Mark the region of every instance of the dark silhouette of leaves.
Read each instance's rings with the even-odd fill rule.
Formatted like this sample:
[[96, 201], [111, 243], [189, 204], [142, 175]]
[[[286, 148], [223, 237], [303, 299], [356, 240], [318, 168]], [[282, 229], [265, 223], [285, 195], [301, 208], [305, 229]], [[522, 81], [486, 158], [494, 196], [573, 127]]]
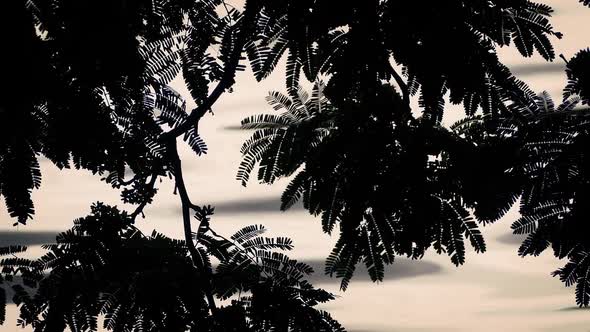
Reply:
[[[6, 308], [7, 296], [5, 287], [7, 283], [12, 282], [12, 277], [11, 273], [17, 272], [19, 269], [21, 264], [13, 264], [17, 261], [11, 258], [4, 258], [0, 261], [0, 265], [3, 265], [3, 269], [2, 273], [6, 275], [0, 276], [0, 324], [4, 324], [6, 317]], [[26, 251], [27, 248], [25, 246], [15, 245], [11, 245], [13, 246], [0, 247], [0, 257], [17, 254]], [[15, 262], [12, 264], [4, 264], [4, 262], [11, 262]]]
[[[354, 272], [356, 264], [362, 261], [367, 267], [371, 278], [376, 281], [383, 279], [384, 265], [393, 263], [396, 254], [420, 259], [429, 247], [433, 246], [440, 253], [447, 253], [454, 264], [459, 265], [465, 262], [465, 242], [466, 238], [477, 252], [484, 252], [486, 248], [484, 239], [468, 209], [475, 208], [476, 214], [483, 215], [480, 205], [492, 201], [501, 206], [493, 209], [495, 215], [486, 220], [494, 220], [508, 209], [518, 196], [518, 185], [499, 187], [496, 191], [506, 196], [505, 200], [487, 199], [487, 191], [496, 186], [498, 177], [506, 182], [501, 162], [487, 163], [510, 147], [497, 147], [494, 138], [477, 138], [477, 145], [468, 140], [472, 138], [466, 123], [455, 125], [453, 133], [439, 126], [431, 127], [425, 120], [383, 111], [401, 109], [404, 104], [391, 85], [383, 85], [373, 104], [363, 106], [375, 111], [371, 114], [364, 113], [360, 105], [351, 103], [336, 107], [321, 95], [322, 85], [316, 83], [310, 99], [293, 98], [277, 93], [270, 94], [269, 103], [276, 109], [286, 108], [280, 116], [262, 115], [247, 118], [242, 123], [249, 128], [260, 128], [242, 146], [243, 160], [237, 178], [246, 184], [249, 175], [259, 162], [258, 180], [264, 183], [273, 183], [276, 179], [296, 174], [283, 193], [281, 209], [287, 209], [300, 199], [311, 214], [321, 215], [323, 232], [331, 233], [339, 225], [339, 239], [327, 260], [326, 274], [342, 278], [342, 289], [346, 288]], [[490, 155], [482, 161], [482, 169], [497, 173], [488, 186], [475, 189], [478, 179], [463, 170], [472, 167], [472, 159]], [[490, 177], [495, 173], [485, 174]]]
[[[343, 6], [334, 1], [309, 2], [305, 1], [294, 2], [287, 6], [265, 1], [257, 23], [258, 39], [248, 45], [248, 53], [256, 79], [260, 80], [269, 75], [280, 58], [286, 54], [286, 73], [288, 94], [295, 96], [301, 71], [312, 82], [319, 73], [330, 75], [327, 95], [337, 98], [353, 97], [360, 84], [372, 84], [375, 77], [387, 79], [391, 78], [390, 57], [402, 67], [416, 94], [419, 89], [424, 111], [439, 120], [442, 115], [443, 95], [449, 91], [452, 103], [464, 103], [469, 115], [478, 106], [497, 115], [502, 109], [502, 98], [514, 98], [514, 92], [522, 93], [522, 86], [499, 61], [495, 53], [495, 47], [514, 44], [523, 56], [530, 56], [536, 51], [547, 60], [552, 60], [555, 56], [549, 37], [554, 36], [561, 38], [561, 34], [554, 31], [548, 20], [553, 10], [546, 5], [524, 0], [510, 2], [500, 1], [457, 1], [439, 3], [412, 1], [373, 1]], [[440, 52], [450, 48], [454, 52]], [[421, 22], [430, 22], [427, 28]]]
[[[303, 277], [311, 272], [310, 266], [292, 260], [276, 250], [290, 250], [294, 244], [287, 237], [265, 238], [252, 233], [238, 235], [238, 242], [220, 237], [210, 226], [213, 207], [192, 204], [185, 185], [176, 140], [180, 135], [197, 155], [205, 154], [208, 148], [199, 133], [199, 119], [211, 110], [216, 100], [234, 85], [236, 72], [246, 68], [241, 62], [243, 50], [257, 51], [253, 46], [259, 4], [252, 2], [241, 12], [219, 0], [181, 1], [168, 0], [111, 2], [89, 1], [81, 3], [61, 0], [29, 1], [7, 3], [6, 11], [18, 22], [10, 30], [8, 44], [22, 45], [3, 66], [6, 81], [15, 84], [2, 89], [10, 98], [2, 98], [0, 105], [0, 193], [5, 199], [9, 214], [22, 224], [33, 217], [34, 209], [31, 192], [42, 184], [38, 157], [44, 156], [60, 168], [87, 169], [121, 192], [122, 202], [137, 205], [131, 214], [99, 203], [93, 206], [91, 215], [76, 221], [73, 228], [58, 235], [56, 243], [45, 245], [46, 255], [32, 260], [16, 257], [2, 259], [2, 282], [21, 276], [23, 281], [11, 284], [20, 313], [19, 326], [32, 326], [35, 331], [96, 331], [101, 317], [108, 331], [264, 331], [273, 330], [316, 331], [342, 331], [341, 326], [326, 313], [312, 308], [334, 297], [304, 282]], [[174, 179], [183, 208], [184, 240], [171, 239], [156, 232], [146, 237], [133, 224], [157, 194], [156, 184], [165, 176]], [[245, 270], [218, 277], [212, 267], [213, 262], [224, 267], [247, 253], [257, 258], [239, 266]], [[197, 108], [186, 110], [186, 100], [168, 85], [181, 74]], [[215, 295], [222, 286], [245, 291], [230, 296], [231, 303], [217, 307]], [[5, 291], [0, 288], [0, 320], [4, 321]], [[24, 249], [13, 247], [0, 250], [0, 254], [12, 254]], [[192, 232], [192, 211], [199, 225], [196, 234]]]
[[580, 51], [576, 56], [567, 62], [566, 72], [568, 79], [568, 83], [564, 90], [564, 100], [574, 95], [578, 95], [581, 97], [583, 104], [590, 105], [590, 49], [586, 49]]
[[[222, 76], [222, 66], [228, 55], [213, 59], [209, 49], [228, 42], [221, 32], [234, 29], [229, 18], [216, 14], [221, 1], [178, 2], [163, 0], [149, 2], [134, 0], [125, 4], [117, 2], [104, 4], [100, 1], [77, 3], [59, 0], [45, 1], [12, 2], [6, 11], [14, 14], [17, 23], [12, 34], [24, 48], [23, 56], [16, 57], [10, 66], [4, 65], [7, 80], [13, 80], [14, 85], [6, 93], [15, 98], [4, 98], [0, 110], [3, 124], [0, 148], [0, 193], [6, 199], [10, 214], [23, 224], [34, 215], [33, 203], [30, 198], [31, 191], [41, 184], [37, 157], [43, 155], [60, 168], [83, 168], [102, 175], [115, 187], [130, 181], [123, 178], [127, 169], [147, 183], [151, 175], [160, 176], [167, 175], [169, 166], [165, 160], [166, 148], [158, 138], [169, 126], [174, 128], [187, 121], [188, 113], [184, 108], [184, 99], [166, 85], [182, 71], [194, 98], [199, 103], [206, 98], [208, 86]], [[206, 146], [196, 129], [183, 131], [185, 140], [198, 155], [206, 153]]]
[[[36, 277], [32, 286], [34, 293], [27, 292], [19, 283], [13, 286], [15, 291], [14, 302], [21, 306], [20, 325], [33, 325], [35, 331], [59, 331], [67, 328], [77, 331], [96, 331], [100, 315], [104, 317], [103, 328], [112, 331], [184, 331], [188, 330], [209, 331], [233, 331], [241, 326], [249, 331], [265, 331], [282, 328], [286, 325], [297, 331], [345, 331], [329, 315], [312, 307], [333, 299], [333, 295], [310, 285], [303, 278], [314, 270], [274, 250], [292, 250], [292, 241], [286, 238], [273, 239], [260, 237], [265, 228], [258, 226], [249, 226], [239, 231], [228, 240], [217, 236], [198, 235], [197, 242], [205, 264], [211, 268], [208, 256], [212, 254], [221, 261], [213, 278], [216, 286], [215, 291], [221, 299], [232, 299], [231, 304], [221, 307], [213, 316], [209, 315], [202, 272], [194, 266], [188, 249], [184, 241], [171, 239], [154, 231], [150, 236], [143, 235], [134, 225], [130, 215], [99, 203], [94, 205], [89, 216], [76, 220], [73, 228], [57, 236], [56, 243], [43, 246], [49, 251], [37, 260], [5, 259], [1, 262], [4, 274], [21, 272]], [[27, 248], [15, 247], [1, 248], [0, 253], [5, 255], [21, 252]], [[228, 321], [219, 318], [231, 313], [235, 319]]]
[[590, 304], [587, 289], [588, 277], [580, 269], [584, 268], [584, 256], [588, 249], [587, 228], [585, 221], [588, 217], [587, 201], [588, 197], [588, 159], [585, 147], [589, 140], [588, 125], [588, 114], [585, 109], [576, 108], [581, 99], [568, 87], [566, 93], [567, 99], [557, 107], [548, 94], [544, 92], [533, 98], [510, 105], [513, 115], [501, 119], [496, 125], [497, 134], [516, 142], [520, 152], [506, 171], [512, 173], [521, 179], [520, 218], [511, 225], [515, 234], [529, 234], [518, 250], [521, 256], [531, 255], [536, 256], [550, 248], [558, 259], [568, 258], [570, 261], [565, 267], [554, 272], [554, 276], [559, 276], [568, 286], [576, 284], [576, 299], [579, 306], [586, 306]]

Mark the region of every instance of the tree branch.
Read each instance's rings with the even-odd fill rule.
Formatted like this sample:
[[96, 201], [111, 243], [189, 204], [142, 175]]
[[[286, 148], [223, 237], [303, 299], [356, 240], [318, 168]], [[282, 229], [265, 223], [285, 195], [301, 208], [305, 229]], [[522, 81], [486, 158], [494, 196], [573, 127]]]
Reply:
[[402, 93], [403, 98], [403, 102], [407, 105], [408, 109], [410, 109], [410, 95], [409, 90], [407, 85], [402, 78], [388, 61], [388, 65], [389, 67], [390, 73], [394, 78], [400, 89]]
[[165, 142], [174, 173], [176, 187], [181, 199], [185, 241], [192, 259], [195, 266], [201, 270], [204, 275], [207, 282], [205, 289], [206, 296], [210, 311], [215, 314], [217, 310], [212, 290], [212, 272], [209, 267], [201, 259], [197, 248], [192, 238], [191, 209], [197, 211], [198, 207], [192, 203], [188, 194], [184, 180], [182, 170], [181, 160], [178, 153], [176, 138], [198, 125], [199, 120], [206, 114], [225, 91], [233, 86], [238, 66], [242, 56], [242, 52], [252, 28], [255, 25], [258, 12], [259, 3], [255, 0], [249, 0], [254, 3], [247, 6], [242, 18], [237, 23], [236, 31], [239, 31], [231, 55], [225, 65], [224, 71], [223, 75], [215, 87], [204, 102], [194, 109], [182, 123], [176, 127], [160, 136], [160, 141]]
[[122, 178], [119, 179], [119, 185], [122, 186], [127, 186], [133, 183], [134, 181], [138, 179], [138, 176], [136, 175], [129, 180], [127, 180], [127, 181]]
[[198, 251], [192, 238], [192, 228], [190, 210], [195, 206], [191, 201], [186, 188], [183, 176], [181, 161], [177, 149], [176, 139], [168, 143], [168, 151], [173, 168], [176, 186], [181, 199], [185, 241], [192, 259], [195, 266], [201, 270], [205, 277], [207, 283], [205, 287], [205, 291], [210, 310], [214, 315], [217, 311], [217, 309], [213, 295], [212, 288], [212, 278], [210, 268], [205, 265], [201, 260]]
[[235, 77], [241, 56], [244, 43], [239, 43], [236, 47], [228, 63], [226, 63], [223, 76], [208, 97], [199, 106], [192, 110], [189, 115], [183, 123], [162, 135], [161, 139], [165, 141], [174, 139], [189, 130], [194, 126], [198, 124], [199, 120], [206, 114], [226, 90], [232, 87], [235, 82]]
[[[166, 141], [173, 140], [177, 137], [183, 134], [194, 126], [197, 125], [199, 120], [204, 116], [207, 111], [209, 111], [214, 104], [225, 91], [233, 85], [235, 73], [237, 67], [237, 63], [234, 65], [230, 65], [226, 66], [224, 77], [219, 81], [217, 85], [205, 101], [192, 111], [183, 123], [169, 131], [161, 135], [161, 140]], [[233, 71], [233, 74], [229, 73]]]
[[569, 110], [563, 111], [561, 111], [545, 112], [533, 115], [534, 120], [535, 119], [540, 119], [553, 117], [566, 116], [589, 116], [590, 114], [590, 107], [585, 107], [583, 108]]
[[163, 141], [170, 141], [184, 133], [194, 126], [198, 124], [198, 122], [204, 115], [215, 103], [225, 91], [233, 86], [235, 82], [235, 78], [238, 66], [242, 57], [242, 53], [248, 39], [250, 31], [255, 24], [258, 11], [259, 4], [251, 0], [254, 4], [247, 5], [242, 18], [237, 23], [236, 31], [239, 31], [233, 48], [233, 52], [225, 64], [224, 73], [222, 77], [204, 102], [194, 109], [191, 112], [184, 122], [168, 132], [161, 135], [160, 139]]

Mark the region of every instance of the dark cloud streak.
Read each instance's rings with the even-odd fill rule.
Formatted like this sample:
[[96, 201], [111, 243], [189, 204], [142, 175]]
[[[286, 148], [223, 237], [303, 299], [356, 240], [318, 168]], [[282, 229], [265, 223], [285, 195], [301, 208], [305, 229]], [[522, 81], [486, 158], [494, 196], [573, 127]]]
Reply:
[[[404, 279], [441, 273], [443, 270], [442, 266], [436, 263], [424, 260], [414, 260], [402, 258], [397, 258], [392, 265], [386, 266], [384, 276], [384, 281]], [[313, 284], [336, 284], [341, 282], [341, 279], [329, 276], [324, 274], [325, 260], [304, 260], [303, 262], [309, 265], [314, 269], [314, 273], [306, 279]], [[371, 282], [366, 268], [363, 263], [358, 263], [354, 276], [351, 283], [362, 282]]]
[[55, 238], [58, 232], [44, 231], [39, 232], [21, 231], [0, 231], [0, 246], [13, 245], [27, 245], [25, 246], [40, 245], [50, 243], [55, 243]]
[[565, 64], [560, 62], [551, 62], [553, 63], [532, 64], [528, 64], [512, 66], [510, 68], [512, 73], [516, 76], [530, 76], [539, 75], [564, 73], [565, 69]]

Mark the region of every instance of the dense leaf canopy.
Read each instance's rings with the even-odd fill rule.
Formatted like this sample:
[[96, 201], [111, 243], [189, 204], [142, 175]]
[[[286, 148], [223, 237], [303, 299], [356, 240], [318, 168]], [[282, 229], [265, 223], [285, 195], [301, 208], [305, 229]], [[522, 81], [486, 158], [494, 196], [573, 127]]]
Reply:
[[[480, 222], [497, 221], [518, 198], [521, 181], [505, 173], [518, 153], [518, 143], [486, 134], [499, 118], [512, 114], [511, 106], [533, 98], [534, 93], [499, 61], [495, 48], [514, 44], [523, 56], [531, 56], [535, 50], [548, 61], [555, 57], [549, 37], [562, 37], [549, 25], [550, 7], [528, 1], [450, 1], [438, 3], [415, 1], [368, 1], [340, 7], [329, 1], [300, 1], [289, 6], [266, 6], [258, 25], [260, 38], [249, 47], [252, 67], [258, 78], [267, 76], [283, 53], [287, 53], [287, 87], [292, 100], [273, 93], [271, 103], [284, 108], [286, 112], [276, 118], [270, 115], [245, 119], [243, 127], [260, 129], [243, 146], [244, 159], [237, 178], [245, 183], [258, 162], [258, 180], [265, 183], [297, 173], [283, 195], [283, 209], [301, 198], [311, 214], [322, 215], [323, 231], [330, 233], [339, 222], [340, 239], [327, 261], [326, 272], [343, 278], [342, 288], [346, 287], [358, 262], [364, 261], [373, 280], [382, 280], [384, 264], [392, 263], [396, 254], [420, 259], [431, 245], [440, 253], [446, 252], [456, 266], [465, 262], [465, 238], [477, 252], [485, 251], [485, 243], [470, 210]], [[471, 116], [479, 109], [488, 120], [472, 128], [473, 121], [466, 121], [449, 130], [440, 126], [447, 95], [451, 103], [464, 105], [466, 115]], [[300, 71], [311, 81], [319, 75], [326, 76], [325, 101], [313, 91], [310, 101], [303, 101], [297, 84]], [[418, 94], [421, 117], [411, 110], [410, 97]], [[315, 104], [325, 105], [321, 112]]]
[[[529, 57], [536, 51], [550, 62], [555, 56], [549, 37], [563, 37], [549, 25], [550, 7], [528, 1], [449, 1], [437, 3], [414, 1], [370, 1], [348, 6], [338, 6], [327, 1], [302, 1], [290, 6], [266, 7], [267, 13], [259, 22], [260, 36], [249, 53], [254, 71], [259, 79], [267, 76], [283, 53], [287, 54], [287, 87], [291, 99], [274, 92], [268, 100], [275, 109], [285, 111], [280, 115], [264, 115], [247, 118], [242, 123], [244, 129], [258, 129], [242, 147], [244, 158], [238, 173], [238, 180], [245, 184], [257, 165], [259, 182], [272, 183], [278, 178], [294, 176], [283, 195], [283, 210], [301, 200], [310, 213], [322, 216], [323, 231], [330, 233], [339, 224], [339, 240], [327, 260], [326, 273], [343, 278], [341, 287], [346, 288], [357, 263], [364, 262], [373, 280], [382, 280], [384, 264], [392, 263], [396, 254], [419, 259], [429, 247], [448, 254], [455, 265], [465, 262], [465, 238], [477, 252], [485, 251], [485, 243], [476, 222], [487, 223], [500, 219], [520, 197], [522, 217], [513, 226], [516, 233], [530, 233], [519, 251], [521, 255], [538, 254], [552, 244], [558, 258], [571, 257], [566, 270], [555, 271], [567, 284], [578, 283], [577, 297], [579, 305], [588, 305], [590, 301], [587, 255], [586, 207], [588, 203], [586, 164], [587, 116], [575, 106], [588, 103], [589, 52], [585, 49], [567, 62], [568, 85], [564, 89], [564, 103], [557, 108], [547, 94], [537, 95], [500, 63], [496, 53], [496, 47], [515, 45], [522, 56]], [[312, 81], [321, 75], [328, 83], [320, 86], [328, 100], [320, 99], [314, 91], [310, 100], [302, 100], [298, 85], [299, 71]], [[451, 103], [462, 104], [467, 117], [446, 130], [439, 125], [447, 98]], [[410, 110], [410, 97], [418, 95], [420, 110]], [[331, 19], [318, 19], [328, 12]]]

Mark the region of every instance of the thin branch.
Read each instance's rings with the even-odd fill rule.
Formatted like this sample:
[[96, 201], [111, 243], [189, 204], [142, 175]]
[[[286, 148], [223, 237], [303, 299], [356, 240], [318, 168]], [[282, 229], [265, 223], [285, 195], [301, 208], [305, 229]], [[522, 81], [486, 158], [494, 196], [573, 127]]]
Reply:
[[193, 109], [185, 121], [178, 126], [168, 132], [165, 133], [159, 138], [163, 141], [170, 141], [183, 134], [194, 126], [198, 125], [199, 120], [203, 117], [206, 112], [210, 110], [215, 103], [225, 91], [233, 86], [235, 82], [235, 78], [238, 66], [242, 57], [242, 53], [250, 32], [251, 26], [254, 25], [258, 9], [258, 5], [252, 5], [246, 7], [242, 18], [236, 23], [237, 27], [235, 31], [239, 31], [235, 44], [233, 48], [233, 52], [225, 64], [224, 73], [216, 86], [209, 95], [197, 108]]
[[563, 54], [559, 54], [559, 57], [567, 64], [565, 65], [569, 65], [569, 62]]
[[160, 136], [160, 140], [166, 143], [172, 165], [176, 186], [181, 199], [185, 241], [194, 264], [196, 267], [201, 269], [207, 281], [205, 291], [210, 311], [215, 314], [217, 309], [213, 295], [212, 286], [212, 272], [208, 266], [201, 261], [199, 253], [195, 244], [192, 239], [191, 210], [198, 210], [197, 206], [191, 202], [183, 177], [181, 161], [177, 148], [177, 138], [192, 128], [195, 128], [198, 132], [198, 124], [200, 120], [212, 107], [226, 90], [232, 87], [235, 82], [235, 76], [242, 56], [242, 52], [247, 40], [251, 29], [258, 13], [258, 3], [257, 5], [247, 6], [243, 17], [237, 23], [236, 31], [240, 31], [235, 42], [232, 53], [225, 65], [223, 76], [209, 95], [199, 106], [192, 110], [186, 119], [178, 126]]
[[194, 126], [198, 125], [199, 120], [210, 110], [215, 103], [227, 89], [231, 88], [235, 82], [235, 77], [241, 56], [241, 51], [243, 47], [243, 44], [235, 46], [240, 46], [239, 51], [235, 51], [230, 60], [225, 66], [223, 76], [208, 97], [197, 107], [193, 109], [185, 121], [178, 126], [162, 135], [161, 140], [165, 141], [172, 140], [188, 131]]
[[230, 12], [228, 8], [228, 5], [225, 0], [223, 0], [221, 1], [226, 13], [228, 14], [226, 15], [230, 18], [230, 22], [232, 22], [233, 24], [232, 18], [230, 14]]
[[176, 141], [175, 139], [168, 144], [168, 151], [172, 164], [177, 189], [181, 199], [183, 224], [184, 228], [185, 241], [194, 264], [198, 268], [202, 271], [207, 281], [207, 283], [205, 291], [210, 310], [213, 314], [217, 312], [217, 309], [213, 295], [212, 288], [211, 271], [199, 258], [200, 256], [196, 247], [192, 239], [192, 234], [191, 216], [190, 214], [191, 208], [195, 206], [191, 201], [186, 188], [183, 176], [182, 169], [181, 160], [178, 153]]

